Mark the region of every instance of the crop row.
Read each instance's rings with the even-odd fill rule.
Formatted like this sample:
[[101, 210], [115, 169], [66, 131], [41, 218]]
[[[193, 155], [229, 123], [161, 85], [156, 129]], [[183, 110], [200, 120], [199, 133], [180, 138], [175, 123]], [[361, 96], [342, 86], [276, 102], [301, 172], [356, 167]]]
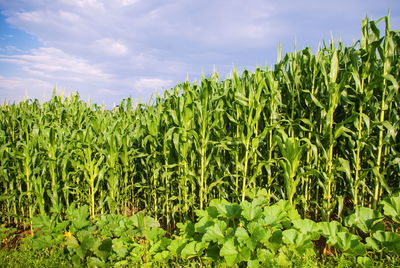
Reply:
[[[240, 76], [235, 70], [230, 77], [221, 81], [216, 73], [196, 83], [185, 82], [164, 93], [163, 98], [157, 96], [152, 103], [134, 105], [132, 99], [126, 99], [114, 110], [106, 110], [99, 105], [82, 102], [77, 94], [66, 98], [54, 95], [51, 100], [42, 104], [35, 100], [28, 100], [15, 104], [4, 104], [0, 109], [0, 208], [2, 220], [16, 221], [20, 218], [53, 213], [63, 214], [72, 202], [81, 206], [87, 204], [92, 218], [105, 213], [117, 213], [129, 215], [143, 209], [171, 228], [179, 221], [195, 218], [194, 209], [203, 209], [215, 198], [237, 202], [252, 198], [256, 189], [266, 189], [269, 201], [283, 199], [301, 208], [301, 214], [318, 219], [340, 218], [345, 210], [360, 206], [376, 208], [381, 198], [399, 190], [400, 177], [399, 91], [400, 64], [400, 32], [391, 30], [389, 17], [377, 21], [362, 20], [362, 40], [349, 47], [331, 42], [313, 54], [310, 48], [280, 56], [274, 67], [257, 68], [254, 72], [244, 71]], [[385, 25], [384, 36], [380, 35], [378, 22]]]

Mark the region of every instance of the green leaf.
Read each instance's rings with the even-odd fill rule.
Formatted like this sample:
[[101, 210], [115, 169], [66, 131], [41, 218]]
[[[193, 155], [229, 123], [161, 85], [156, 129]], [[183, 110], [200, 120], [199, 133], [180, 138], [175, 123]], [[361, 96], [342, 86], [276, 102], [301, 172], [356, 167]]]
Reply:
[[66, 246], [71, 248], [75, 248], [79, 247], [79, 243], [77, 239], [73, 236], [70, 236], [66, 238], [65, 244]]
[[164, 236], [166, 232], [166, 231], [161, 228], [159, 228], [155, 227], [148, 230], [144, 231], [144, 235], [145, 235], [147, 240], [152, 241], [156, 241], [160, 240], [160, 238]]
[[[210, 206], [214, 206], [217, 210], [219, 215], [225, 217], [226, 217], [232, 216], [232, 214], [229, 214], [229, 216], [228, 215], [228, 213], [233, 213], [232, 212], [232, 204], [229, 202], [223, 199], [221, 200], [215, 199], [210, 201]], [[228, 208], [229, 208], [230, 212], [228, 212]]]
[[227, 226], [227, 225], [225, 222], [221, 221], [216, 221], [212, 226], [208, 227], [202, 239], [202, 241], [212, 241], [217, 242], [220, 240], [225, 238], [225, 237], [224, 233]]
[[[264, 264], [271, 263], [275, 256], [276, 255], [269, 250], [264, 248], [258, 248], [256, 254], [257, 258], [260, 262]], [[267, 266], [269, 267], [273, 266], [271, 265]]]
[[368, 248], [372, 248], [373, 250], [377, 251], [381, 250], [381, 245], [378, 240], [371, 238], [373, 237], [368, 237], [364, 240], [366, 241], [366, 245]]
[[219, 212], [217, 208], [214, 206], [210, 206], [206, 208], [206, 210], [208, 214], [211, 218], [217, 218], [219, 216]]
[[207, 216], [199, 219], [197, 223], [196, 222], [194, 226], [195, 228], [195, 232], [204, 233], [206, 232], [209, 227], [214, 225], [214, 222]]
[[301, 255], [305, 253], [307, 249], [314, 249], [314, 246], [311, 241], [309, 236], [294, 229], [289, 229], [282, 232], [282, 239], [284, 243], [290, 246], [290, 248], [294, 250], [297, 254]]
[[251, 235], [251, 238], [256, 241], [259, 242], [264, 241], [264, 240], [269, 238], [268, 235], [268, 231], [266, 230], [261, 222], [256, 222], [252, 221], [254, 222], [250, 222], [248, 226], [248, 230]]
[[76, 254], [74, 254], [71, 259], [72, 259], [72, 263], [73, 263], [75, 267], [81, 267], [82, 265], [81, 257]]
[[164, 262], [168, 261], [171, 257], [170, 252], [168, 251], [157, 252], [154, 256], [153, 255], [154, 261], [159, 262]]
[[314, 221], [307, 219], [301, 219], [293, 221], [293, 227], [299, 230], [301, 233], [309, 235], [311, 240], [318, 240], [320, 236], [319, 231], [318, 225]]
[[190, 221], [188, 221], [184, 223], [177, 223], [177, 226], [180, 230], [180, 235], [184, 236], [185, 237], [193, 237], [195, 233], [195, 225]]
[[351, 179], [351, 171], [349, 161], [347, 159], [339, 158], [338, 157], [339, 163], [340, 161], [341, 167], [337, 169], [340, 171], [345, 172], [346, 175], [348, 179]]
[[357, 257], [357, 265], [358, 263], [361, 267], [370, 268], [374, 267], [374, 263], [372, 259], [367, 256], [361, 256]]
[[105, 262], [102, 260], [98, 258], [94, 257], [90, 257], [87, 262], [88, 267], [103, 267], [105, 266]]
[[219, 259], [219, 255], [220, 249], [218, 245], [214, 243], [210, 243], [210, 244], [207, 249], [206, 254], [206, 256], [214, 260], [215, 261]]
[[181, 252], [181, 256], [184, 258], [192, 257], [197, 255], [196, 246], [196, 244], [199, 242], [193, 241], [189, 243], [185, 245], [185, 246]]
[[394, 222], [400, 223], [400, 196], [393, 196], [387, 198], [380, 203], [384, 205], [383, 206], [384, 214], [391, 217]]
[[236, 204], [228, 204], [230, 205], [225, 205], [226, 212], [226, 216], [231, 219], [239, 218], [242, 212], [242, 209], [240, 205]]
[[238, 91], [235, 91], [235, 100], [240, 104], [243, 106], [247, 107], [248, 105], [249, 99], [244, 95]]
[[375, 240], [380, 243], [381, 247], [387, 250], [395, 253], [400, 256], [400, 234], [395, 233], [393, 232], [389, 232], [379, 231], [375, 233], [374, 233], [372, 237]]
[[128, 248], [124, 243], [122, 239], [113, 239], [112, 242], [112, 248], [115, 253], [116, 251], [117, 256], [121, 258], [123, 258], [127, 255], [128, 251]]
[[313, 102], [316, 106], [322, 109], [324, 109], [324, 107], [318, 99], [310, 92], [310, 95]]
[[365, 245], [360, 242], [361, 238], [359, 236], [352, 234], [348, 232], [338, 232], [336, 238], [338, 242], [335, 246], [336, 247], [342, 251], [343, 253], [351, 255], [356, 255], [356, 256], [360, 255], [364, 255], [366, 252]]
[[186, 245], [188, 241], [187, 239], [173, 239], [167, 248], [171, 253], [174, 256], [180, 255], [181, 252]]
[[84, 230], [83, 231], [79, 231], [77, 234], [77, 237], [80, 244], [80, 247], [86, 250], [94, 247], [95, 243], [98, 238], [95, 238], [91, 232]]
[[383, 215], [379, 212], [369, 208], [364, 207], [360, 207], [356, 209], [355, 213], [354, 213], [344, 219], [347, 226], [351, 227], [355, 226], [364, 232], [364, 233], [375, 232], [379, 230], [384, 230], [385, 226], [383, 222], [382, 223], [383, 217]]
[[251, 249], [250, 249], [247, 247], [242, 247], [240, 248], [239, 249], [239, 253], [237, 257], [237, 262], [245, 261], [249, 261], [251, 257]]
[[260, 261], [256, 259], [254, 260], [249, 260], [247, 264], [249, 268], [257, 268], [261, 267], [260, 265]]
[[77, 231], [89, 226], [91, 224], [89, 220], [87, 220], [90, 214], [89, 211], [89, 207], [86, 205], [77, 208], [73, 205], [67, 208], [66, 215], [67, 219], [71, 221], [73, 227], [72, 229], [73, 231]]
[[399, 89], [399, 85], [396, 79], [393, 75], [389, 74], [384, 75], [383, 77], [391, 82], [393, 86], [396, 91]]
[[249, 234], [247, 233], [246, 229], [245, 229], [242, 227], [238, 227], [235, 232], [235, 237], [239, 238], [238, 239], [238, 241], [244, 241], [248, 239], [249, 238]]
[[338, 241], [337, 240], [337, 234], [340, 232], [344, 232], [348, 231], [347, 228], [343, 227], [339, 222], [335, 221], [330, 221], [332, 222], [321, 222], [317, 223], [319, 229], [324, 237], [328, 239], [327, 242], [327, 243], [331, 245], [335, 245]]
[[113, 251], [112, 250], [112, 239], [110, 238], [107, 238], [103, 239], [100, 246], [99, 245], [99, 250], [109, 252]]
[[234, 265], [236, 262], [236, 258], [238, 253], [239, 253], [236, 247], [233, 239], [228, 239], [223, 245], [220, 251], [220, 256], [224, 258], [228, 266], [229, 265]]
[[261, 216], [262, 214], [262, 210], [260, 207], [253, 205], [255, 204], [250, 203], [247, 201], [243, 201], [241, 204], [242, 210], [243, 208], [242, 215], [246, 220], [251, 221]]
[[55, 241], [51, 235], [41, 235], [37, 237], [34, 237], [32, 240], [32, 247], [35, 249], [39, 249], [50, 248], [56, 246], [60, 243], [58, 243]]

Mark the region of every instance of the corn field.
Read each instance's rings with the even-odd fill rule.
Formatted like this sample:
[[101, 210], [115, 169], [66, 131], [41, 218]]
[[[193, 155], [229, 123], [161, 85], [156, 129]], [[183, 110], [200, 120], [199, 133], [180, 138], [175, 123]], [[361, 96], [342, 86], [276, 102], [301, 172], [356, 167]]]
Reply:
[[133, 104], [132, 98], [125, 99], [114, 110], [106, 110], [101, 106], [83, 102], [77, 93], [66, 98], [55, 95], [47, 102], [28, 100], [15, 104], [3, 104], [0, 109], [0, 217], [2, 222], [15, 222], [50, 213], [62, 216], [69, 205], [89, 205], [91, 218], [107, 213], [130, 214], [143, 209], [169, 227], [181, 220], [193, 219], [195, 209], [204, 209], [212, 198], [223, 198], [235, 203], [250, 198], [259, 190], [271, 201], [285, 199], [297, 206], [303, 215], [310, 218], [329, 220], [358, 205], [376, 207], [379, 200], [400, 190], [400, 99], [399, 90], [400, 68], [400, 31], [391, 29], [389, 16], [377, 21], [362, 20], [362, 39], [350, 47], [331, 41], [314, 53], [308, 48], [282, 56], [279, 52], [277, 62], [272, 68], [268, 66], [239, 74], [235, 71], [223, 81], [216, 73], [195, 83], [184, 82], [165, 92], [162, 98], [157, 96], [148, 104]]

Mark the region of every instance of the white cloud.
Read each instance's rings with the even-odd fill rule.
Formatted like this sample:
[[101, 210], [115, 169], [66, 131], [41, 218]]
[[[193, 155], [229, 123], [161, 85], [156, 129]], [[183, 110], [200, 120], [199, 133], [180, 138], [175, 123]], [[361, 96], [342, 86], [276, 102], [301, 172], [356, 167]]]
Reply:
[[123, 6], [129, 6], [135, 4], [139, 2], [139, 0], [117, 0], [117, 2], [118, 2]]
[[55, 85], [43, 80], [31, 78], [13, 77], [8, 77], [0, 76], [0, 97], [1, 101], [9, 101], [11, 102], [16, 101], [20, 101], [27, 98], [36, 98], [40, 99], [45, 98], [51, 96], [51, 93]]
[[121, 41], [114, 40], [110, 38], [105, 38], [103, 39], [95, 40], [93, 44], [92, 48], [101, 52], [104, 52], [109, 55], [116, 56], [123, 56], [127, 54], [128, 52], [128, 47]]
[[[18, 45], [0, 47], [0, 60], [3, 66], [18, 67], [22, 75], [16, 75], [22, 79], [31, 79], [30, 82], [41, 81], [49, 84], [38, 83], [41, 87], [56, 84], [79, 89], [85, 96], [95, 95], [100, 100], [109, 101], [108, 96], [125, 97], [131, 94], [135, 97], [148, 96], [157, 89], [170, 86], [185, 79], [187, 72], [192, 77], [198, 78], [202, 70], [206, 73], [211, 73], [213, 64], [223, 71], [219, 76], [224, 77], [233, 66], [253, 68], [258, 64], [275, 61], [277, 44], [282, 41], [284, 49], [292, 49], [295, 37], [302, 46], [302, 40], [306, 40], [308, 45], [315, 46], [322, 38], [324, 33], [329, 36], [330, 31], [354, 38], [359, 32], [359, 22], [363, 15], [356, 19], [361, 13], [380, 14], [385, 4], [383, 16], [390, 5], [394, 11], [394, 0], [386, 0], [380, 5], [375, 1], [356, 0], [350, 4], [342, 0], [337, 3], [323, 4], [315, 0], [308, 0], [304, 3], [289, 1], [255, 0], [244, 1], [236, 0], [170, 1], [156, 0], [14, 0], [0, 0], [0, 9], [9, 24], [13, 27], [29, 33], [42, 43], [41, 47], [28, 51], [22, 51]], [[399, 17], [392, 13], [393, 25], [398, 25]], [[0, 73], [5, 80], [6, 67]], [[347, 8], [344, 12], [340, 8], [344, 2]], [[12, 79], [16, 84], [26, 80]], [[342, 16], [340, 20], [334, 19], [338, 15]], [[348, 26], [354, 19], [355, 25]], [[7, 85], [11, 87], [12, 83], [8, 81]]]
[[76, 81], [99, 80], [106, 80], [112, 78], [111, 74], [106, 73], [98, 66], [93, 65], [87, 62], [87, 60], [77, 57], [68, 54], [59, 49], [50, 47], [43, 47], [36, 49], [32, 49], [31, 54], [11, 55], [0, 55], [0, 61], [5, 62], [11, 62], [19, 65], [28, 74], [38, 76], [42, 78], [50, 78], [59, 81], [71, 80]]
[[79, 21], [80, 20], [80, 16], [75, 13], [70, 12], [60, 11], [59, 13], [59, 17], [63, 19], [66, 22], [75, 23]]
[[19, 12], [14, 15], [22, 21], [24, 21], [30, 23], [39, 23], [43, 22], [44, 18], [43, 13], [38, 11], [33, 11], [31, 12]]
[[133, 82], [133, 86], [135, 90], [143, 91], [146, 90], [155, 90], [167, 88], [172, 86], [173, 80], [165, 80], [157, 78], [141, 78], [136, 81]]
[[101, 2], [103, 1], [91, 0], [65, 0], [61, 1], [63, 2], [70, 5], [79, 7], [80, 8], [89, 8], [100, 9], [104, 9], [104, 4]]

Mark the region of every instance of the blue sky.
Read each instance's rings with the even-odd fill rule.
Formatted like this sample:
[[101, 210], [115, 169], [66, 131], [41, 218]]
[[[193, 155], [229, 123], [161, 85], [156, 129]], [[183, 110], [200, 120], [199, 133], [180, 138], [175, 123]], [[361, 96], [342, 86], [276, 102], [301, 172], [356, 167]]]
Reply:
[[284, 51], [293, 51], [295, 42], [298, 50], [310, 45], [315, 50], [322, 41], [328, 41], [331, 35], [349, 45], [360, 38], [360, 22], [366, 15], [375, 20], [387, 14], [390, 8], [392, 28], [398, 30], [400, 25], [400, 0], [345, 0], [327, 1], [315, 0], [295, 1], [249, 0], [245, 1], [229, 0], [206, 0], [200, 1], [176, 0], [0, 0], [0, 101], [19, 101], [25, 98], [36, 98], [44, 100], [50, 97], [54, 87], [60, 93], [67, 94], [78, 91], [83, 99], [112, 107], [114, 103], [118, 104], [122, 99], [130, 96], [142, 102], [147, 102], [151, 96], [186, 80], [197, 81], [203, 72], [207, 77], [215, 68], [222, 78], [226, 77], [233, 68], [254, 70], [256, 66], [272, 66], [275, 62], [278, 44], [282, 44]]

